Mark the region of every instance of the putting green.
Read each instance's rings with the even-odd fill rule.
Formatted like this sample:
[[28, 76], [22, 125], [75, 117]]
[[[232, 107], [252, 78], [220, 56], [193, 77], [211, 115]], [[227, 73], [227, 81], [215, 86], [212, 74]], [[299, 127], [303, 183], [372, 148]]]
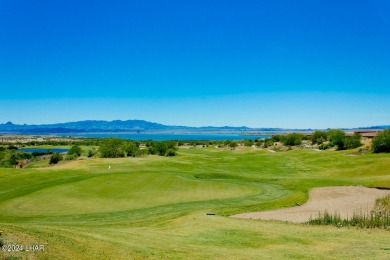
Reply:
[[110, 174], [76, 182], [59, 185], [50, 186], [37, 191], [28, 195], [15, 198], [1, 203], [2, 215], [26, 216], [43, 215], [80, 214], [85, 213], [106, 212], [146, 208], [169, 204], [173, 204], [187, 202], [211, 200], [244, 196], [256, 193], [258, 189], [253, 187], [236, 184], [225, 183], [218, 181], [210, 181], [190, 179], [175, 175], [167, 174]]

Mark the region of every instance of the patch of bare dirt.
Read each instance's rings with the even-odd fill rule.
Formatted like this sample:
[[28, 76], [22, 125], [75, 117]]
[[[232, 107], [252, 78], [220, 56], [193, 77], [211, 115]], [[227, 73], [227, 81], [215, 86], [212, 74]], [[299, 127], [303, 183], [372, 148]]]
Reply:
[[360, 186], [338, 186], [334, 187], [328, 187], [312, 189], [309, 194], [309, 198], [308, 202], [300, 206], [269, 211], [245, 213], [234, 215], [233, 218], [245, 218], [267, 220], [278, 220], [299, 223], [307, 222], [311, 217], [314, 218], [318, 217], [319, 212], [323, 213], [327, 211], [332, 214], [337, 212], [341, 218], [351, 217], [355, 213], [363, 212], [364, 213], [371, 211], [374, 207], [376, 199], [390, 194], [390, 190], [383, 190], [372, 188], [368, 188]]

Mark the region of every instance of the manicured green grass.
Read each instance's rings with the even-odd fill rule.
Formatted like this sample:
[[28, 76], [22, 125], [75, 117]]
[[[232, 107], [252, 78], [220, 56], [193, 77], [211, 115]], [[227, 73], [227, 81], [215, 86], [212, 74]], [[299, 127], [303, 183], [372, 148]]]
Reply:
[[[248, 220], [228, 218], [230, 214], [292, 206], [305, 202], [309, 190], [314, 187], [338, 185], [364, 185], [370, 187], [390, 187], [390, 156], [386, 154], [367, 154], [360, 156], [345, 156], [351, 151], [323, 151], [301, 150], [272, 153], [248, 148], [241, 151], [222, 150], [210, 147], [202, 149], [180, 149], [176, 157], [149, 156], [138, 158], [75, 160], [48, 167], [41, 162], [24, 169], [0, 169], [0, 228], [4, 233], [1, 238], [4, 243], [45, 244], [45, 252], [34, 252], [0, 253], [4, 256], [9, 255], [50, 259], [120, 259], [143, 258], [249, 258], [366, 258], [387, 259], [390, 255], [389, 251], [380, 249], [390, 247], [388, 230], [372, 230], [340, 228], [328, 226], [312, 226], [269, 221]], [[217, 213], [208, 217], [207, 212]]]

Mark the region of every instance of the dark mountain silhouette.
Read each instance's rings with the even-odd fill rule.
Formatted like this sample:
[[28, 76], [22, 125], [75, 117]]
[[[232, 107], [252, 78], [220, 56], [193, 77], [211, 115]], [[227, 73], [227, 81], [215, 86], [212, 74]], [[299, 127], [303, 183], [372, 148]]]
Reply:
[[[51, 124], [31, 125], [24, 124], [20, 125], [9, 122], [0, 125], [0, 133], [29, 134], [44, 134], [67, 133], [83, 133], [106, 132], [135, 132], [139, 133], [146, 132], [178, 132], [195, 133], [199, 132], [228, 133], [242, 133], [254, 131], [265, 132], [292, 131], [312, 131], [312, 129], [294, 129], [272, 128], [249, 128], [244, 126], [238, 127], [225, 126], [219, 127], [211, 126], [199, 127], [177, 126], [173, 126], [150, 122], [143, 120], [128, 120], [124, 121], [120, 120], [109, 121], [97, 120], [88, 120], [84, 121]], [[345, 130], [355, 130], [359, 129], [376, 130], [380, 130], [390, 128], [390, 125], [383, 125], [381, 126], [374, 126], [354, 128], [342, 128]]]
[[72, 122], [53, 124], [31, 125], [19, 125], [8, 122], [4, 124], [0, 124], [0, 132], [5, 133], [37, 133], [35, 134], [44, 133], [63, 133], [96, 132], [141, 132], [164, 131], [172, 130], [191, 131], [217, 131], [221, 130], [230, 131], [238, 131], [249, 130], [250, 128], [244, 126], [240, 127], [231, 127], [227, 126], [221, 127], [214, 127], [210, 126], [204, 127], [171, 126], [140, 120], [129, 120], [125, 121], [119, 120], [110, 121], [94, 120], [88, 120], [84, 121]]

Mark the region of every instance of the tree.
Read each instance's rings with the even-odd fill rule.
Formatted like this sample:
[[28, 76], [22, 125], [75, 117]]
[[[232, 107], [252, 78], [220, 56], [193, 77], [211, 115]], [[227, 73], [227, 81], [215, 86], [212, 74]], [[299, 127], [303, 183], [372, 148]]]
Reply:
[[387, 129], [382, 132], [380, 132], [377, 136], [373, 138], [372, 142], [372, 146], [374, 153], [389, 152], [390, 152], [390, 129]]
[[106, 158], [113, 158], [122, 157], [124, 156], [123, 151], [124, 140], [116, 138], [111, 138], [103, 140], [100, 146], [99, 150], [101, 157]]

